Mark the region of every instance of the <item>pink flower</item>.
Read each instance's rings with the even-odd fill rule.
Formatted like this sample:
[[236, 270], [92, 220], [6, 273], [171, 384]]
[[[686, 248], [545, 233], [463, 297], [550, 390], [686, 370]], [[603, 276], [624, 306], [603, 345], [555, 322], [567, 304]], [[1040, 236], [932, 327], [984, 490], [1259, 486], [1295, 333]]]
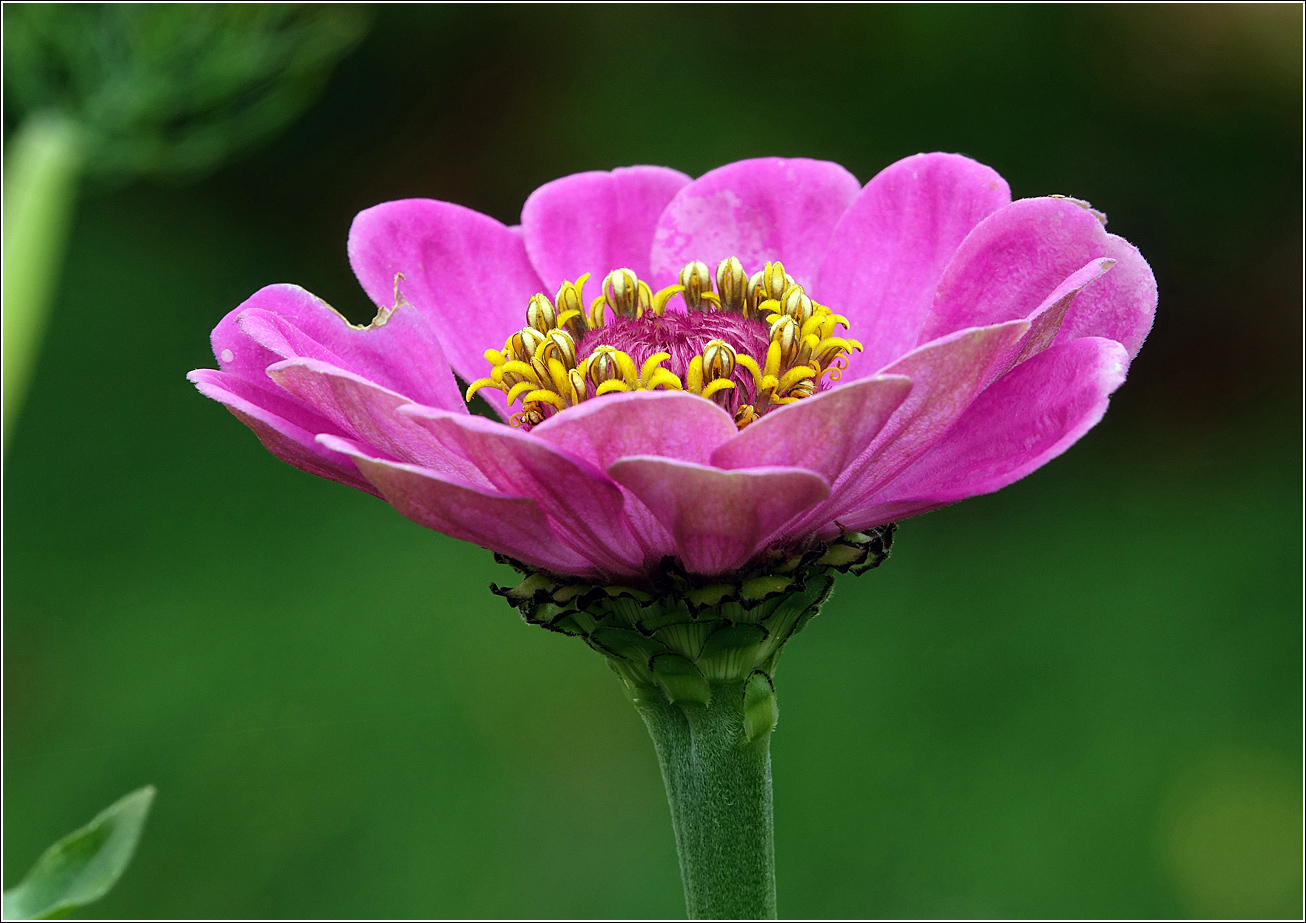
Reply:
[[[262, 289], [217, 324], [211, 339], [221, 369], [191, 372], [199, 391], [225, 404], [274, 454], [296, 467], [377, 494], [415, 522], [552, 572], [618, 583], [637, 582], [671, 554], [692, 574], [733, 573], [770, 549], [800, 549], [1002, 488], [1062, 453], [1101, 418], [1152, 324], [1157, 290], [1148, 264], [1127, 241], [1106, 232], [1103, 217], [1072, 198], [1011, 200], [999, 174], [963, 156], [935, 153], [901, 159], [864, 185], [833, 162], [767, 158], [729, 164], [694, 180], [668, 168], [638, 167], [566, 176], [535, 190], [515, 228], [454, 204], [417, 198], [378, 205], [356, 216], [347, 247], [357, 277], [380, 310], [370, 327], [355, 327], [304, 289], [283, 284]], [[505, 423], [470, 414], [455, 373], [486, 398]], [[603, 297], [587, 303], [574, 281], [603, 280]]]

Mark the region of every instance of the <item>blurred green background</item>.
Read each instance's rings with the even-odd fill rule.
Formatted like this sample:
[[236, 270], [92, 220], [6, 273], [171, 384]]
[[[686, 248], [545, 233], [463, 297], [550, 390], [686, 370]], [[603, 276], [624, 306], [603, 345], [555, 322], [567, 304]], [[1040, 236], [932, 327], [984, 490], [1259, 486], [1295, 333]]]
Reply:
[[[160, 794], [133, 867], [94, 914], [115, 917], [658, 917], [684, 914], [672, 835], [650, 740], [605, 664], [578, 642], [527, 627], [486, 586], [508, 575], [484, 551], [417, 528], [377, 500], [279, 464], [222, 407], [197, 395], [184, 373], [212, 363], [207, 332], [223, 314], [265, 283], [297, 281], [358, 320], [373, 313], [345, 260], [345, 234], [355, 212], [383, 200], [420, 195], [460, 202], [513, 224], [531, 189], [568, 171], [663, 163], [696, 175], [730, 160], [773, 153], [838, 160], [865, 181], [894, 159], [923, 150], [962, 151], [999, 169], [1018, 197], [1062, 192], [1090, 200], [1153, 262], [1162, 294], [1156, 327], [1104, 422], [1063, 458], [1004, 491], [903, 523], [889, 563], [859, 580], [845, 578], [823, 615], [788, 648], [779, 678], [782, 717], [773, 742], [781, 914], [800, 917], [1295, 917], [1301, 915], [1301, 7], [1226, 7], [652, 7], [372, 7], [368, 36], [338, 65], [314, 107], [272, 142], [195, 180], [90, 181], [80, 202], [44, 348], [4, 466], [4, 883], [12, 887], [44, 847], [129, 789], [153, 782]], [[20, 113], [7, 96], [6, 134]]]

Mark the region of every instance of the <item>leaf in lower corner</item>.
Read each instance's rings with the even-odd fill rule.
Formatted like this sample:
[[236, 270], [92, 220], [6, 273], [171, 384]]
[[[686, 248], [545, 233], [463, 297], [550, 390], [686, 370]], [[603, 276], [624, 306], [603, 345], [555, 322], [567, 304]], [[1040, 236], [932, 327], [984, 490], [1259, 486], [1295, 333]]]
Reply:
[[154, 786], [147, 786], [128, 794], [100, 813], [88, 824], [61, 839], [46, 850], [19, 885], [3, 892], [3, 916], [6, 920], [48, 919], [98, 900], [110, 890], [129, 864], [138, 842], [155, 794]]

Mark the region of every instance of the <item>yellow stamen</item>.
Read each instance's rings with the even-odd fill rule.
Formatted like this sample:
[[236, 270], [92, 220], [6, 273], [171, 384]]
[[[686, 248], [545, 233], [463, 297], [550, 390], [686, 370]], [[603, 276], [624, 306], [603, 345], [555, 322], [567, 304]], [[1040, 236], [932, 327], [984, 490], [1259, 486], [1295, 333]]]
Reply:
[[650, 356], [644, 363], [640, 371], [638, 378], [645, 388], [649, 387], [648, 383], [651, 377], [663, 361], [670, 359], [670, 353], [661, 352]]
[[465, 395], [465, 401], [470, 402], [475, 394], [483, 388], [488, 387], [498, 389], [498, 383], [490, 378], [481, 378], [473, 382], [469, 387]]
[[506, 362], [497, 368], [504, 374], [513, 373], [532, 378], [538, 377], [536, 371], [530, 364], [517, 360], [513, 360]]
[[777, 376], [780, 370], [781, 360], [781, 346], [777, 341], [772, 340], [768, 347], [765, 365], [763, 369], [765, 378], [773, 378]]
[[812, 378], [816, 375], [814, 370], [806, 366], [802, 366], [789, 370], [780, 380], [777, 389], [783, 393], [788, 391], [801, 380]]
[[653, 293], [647, 283], [640, 279], [637, 286], [638, 300], [635, 318], [641, 317], [646, 313], [653, 310]]
[[644, 384], [644, 390], [653, 390], [660, 387], [676, 390], [683, 390], [682, 380], [667, 369], [657, 368]]
[[748, 370], [752, 376], [757, 387], [760, 389], [763, 377], [763, 373], [761, 369], [753, 358], [741, 353], [737, 355], [736, 360], [738, 364]]
[[[535, 426], [551, 414], [602, 395], [640, 390], [684, 390], [707, 399], [734, 393], [719, 405], [733, 410], [736, 426], [742, 429], [766, 413], [771, 406], [789, 403], [817, 393], [823, 380], [836, 381], [847, 366], [847, 355], [862, 348], [856, 340], [834, 335], [837, 329], [850, 327], [847, 318], [812, 300], [777, 260], [750, 276], [735, 256], [722, 260], [712, 273], [703, 262], [686, 264], [677, 283], [655, 292], [629, 269], [616, 269], [603, 278], [602, 293], [585, 306], [584, 287], [589, 275], [561, 284], [553, 301], [540, 292], [530, 299], [526, 312], [527, 325], [508, 337], [502, 350], [486, 349], [483, 355], [489, 367], [489, 376], [473, 381], [465, 393], [468, 400], [485, 387], [502, 391], [510, 404], [521, 401], [522, 411], [511, 418], [514, 425]], [[664, 365], [672, 356], [664, 351], [649, 356], [638, 367], [632, 355], [605, 343], [590, 341], [585, 358], [580, 357], [582, 342], [609, 326], [639, 321], [647, 313], [664, 318], [671, 299], [679, 293], [688, 310], [709, 313], [734, 313], [748, 319], [764, 317], [770, 333], [765, 355], [748, 356], [720, 338], [710, 341], [686, 363], [684, 381]], [[753, 402], [745, 405], [735, 377], [740, 368], [751, 377], [755, 389]]]
[[691, 360], [687, 370], [686, 389], [692, 393], [701, 394], [703, 387], [703, 371], [704, 361], [702, 356], [695, 356]]
[[514, 386], [508, 391], [507, 400], [510, 405], [520, 397], [524, 393], [528, 394], [538, 388], [540, 382], [536, 381], [524, 381]]
[[658, 291], [652, 298], [652, 310], [656, 315], [661, 316], [664, 312], [667, 303], [674, 295], [685, 291], [684, 285], [672, 285]]
[[599, 295], [591, 302], [588, 316], [589, 324], [592, 329], [596, 329], [605, 326], [605, 313], [606, 299], [604, 295]]
[[524, 403], [541, 402], [550, 404], [559, 409], [565, 409], [565, 405], [561, 396], [554, 392], [541, 389], [533, 391], [526, 395]]
[[564, 393], [570, 388], [570, 381], [568, 375], [568, 369], [557, 358], [548, 358], [548, 370], [556, 391], [560, 393]]
[[614, 350], [615, 358], [624, 380], [629, 386], [634, 387], [638, 385], [640, 377], [633, 360], [629, 355], [621, 351]]

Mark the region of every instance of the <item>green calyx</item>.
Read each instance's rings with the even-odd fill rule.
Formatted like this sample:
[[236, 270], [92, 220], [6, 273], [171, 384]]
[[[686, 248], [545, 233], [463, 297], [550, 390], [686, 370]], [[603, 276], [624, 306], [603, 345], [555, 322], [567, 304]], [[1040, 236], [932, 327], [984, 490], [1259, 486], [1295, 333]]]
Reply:
[[753, 741], [773, 729], [777, 715], [772, 678], [782, 646], [812, 618], [831, 594], [836, 573], [860, 574], [881, 564], [888, 555], [895, 525], [891, 524], [868, 531], [843, 535], [825, 545], [803, 552], [769, 558], [725, 580], [716, 577], [710, 582], [686, 574], [672, 558], [665, 559], [646, 587], [604, 586], [543, 572], [498, 554], [497, 559], [516, 568], [525, 578], [512, 588], [490, 587], [520, 611], [527, 622], [580, 638], [608, 658], [636, 705], [657, 701], [704, 707], [711, 701], [714, 687], [743, 684], [745, 735]]

